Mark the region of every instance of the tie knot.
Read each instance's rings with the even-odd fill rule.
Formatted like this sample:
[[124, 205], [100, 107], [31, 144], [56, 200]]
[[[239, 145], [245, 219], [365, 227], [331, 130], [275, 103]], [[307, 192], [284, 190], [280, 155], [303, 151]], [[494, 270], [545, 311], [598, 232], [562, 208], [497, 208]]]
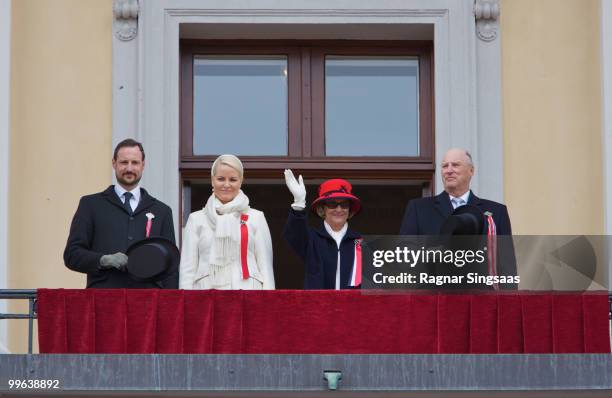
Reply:
[[465, 201], [461, 198], [454, 198], [451, 200], [455, 208], [456, 208], [465, 204]]
[[133, 196], [134, 195], [130, 192], [125, 192], [124, 195], [125, 201], [126, 203], [130, 201], [130, 200]]

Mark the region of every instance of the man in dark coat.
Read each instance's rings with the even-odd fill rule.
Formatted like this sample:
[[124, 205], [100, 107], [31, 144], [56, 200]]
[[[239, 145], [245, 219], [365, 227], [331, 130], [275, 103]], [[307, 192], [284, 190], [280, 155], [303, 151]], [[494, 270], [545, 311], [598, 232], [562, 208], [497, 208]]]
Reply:
[[[471, 156], [465, 149], [455, 148], [446, 152], [441, 165], [441, 173], [445, 191], [434, 197], [423, 198], [411, 200], [407, 205], [400, 230], [401, 235], [438, 235], [444, 222], [456, 208], [467, 204], [478, 207], [486, 215], [490, 215], [494, 222], [497, 235], [512, 235], [510, 219], [505, 205], [489, 200], [477, 197], [470, 189], [470, 182], [474, 172], [474, 167]], [[513, 276], [517, 275], [516, 262], [511, 237], [498, 239], [498, 275], [506, 275]], [[489, 224], [486, 217], [483, 234], [487, 233]], [[516, 284], [501, 287], [510, 288], [517, 288]]]
[[147, 223], [151, 219], [149, 237], [163, 237], [175, 243], [174, 229], [171, 208], [148, 194], [139, 184], [145, 164], [145, 155], [142, 145], [134, 140], [128, 139], [119, 143], [115, 149], [112, 162], [118, 184], [109, 186], [105, 191], [82, 197], [71, 224], [70, 232], [64, 254], [65, 265], [72, 270], [87, 274], [87, 288], [178, 288], [178, 273], [171, 274], [161, 282], [139, 282], [131, 278], [125, 271], [128, 259], [125, 253], [130, 245], [146, 238]]

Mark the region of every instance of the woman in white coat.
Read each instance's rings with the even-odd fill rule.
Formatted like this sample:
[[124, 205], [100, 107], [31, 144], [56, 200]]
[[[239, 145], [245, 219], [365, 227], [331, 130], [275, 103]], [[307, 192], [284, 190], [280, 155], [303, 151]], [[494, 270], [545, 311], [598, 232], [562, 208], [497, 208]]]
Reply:
[[190, 214], [183, 236], [179, 276], [179, 288], [184, 289], [241, 289], [250, 290], [275, 289], [272, 260], [273, 260], [271, 236], [266, 220], [262, 212], [249, 207], [249, 199], [241, 190], [243, 178], [243, 167], [241, 162], [235, 155], [220, 155], [213, 164], [211, 174], [213, 192], [203, 209]]

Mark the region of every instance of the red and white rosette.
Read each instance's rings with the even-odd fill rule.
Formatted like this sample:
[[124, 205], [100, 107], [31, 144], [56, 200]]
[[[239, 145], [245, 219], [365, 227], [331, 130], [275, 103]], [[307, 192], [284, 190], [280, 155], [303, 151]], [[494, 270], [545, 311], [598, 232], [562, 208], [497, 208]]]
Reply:
[[145, 237], [148, 238], [150, 237], [150, 234], [152, 226], [153, 218], [155, 218], [155, 216], [153, 213], [149, 212], [147, 213], [146, 214], [147, 220], [145, 232]]
[[349, 284], [349, 286], [353, 287], [357, 287], [361, 285], [362, 279], [362, 250], [361, 245], [362, 239], [355, 239], [355, 243], [354, 262], [352, 270], [351, 277]]

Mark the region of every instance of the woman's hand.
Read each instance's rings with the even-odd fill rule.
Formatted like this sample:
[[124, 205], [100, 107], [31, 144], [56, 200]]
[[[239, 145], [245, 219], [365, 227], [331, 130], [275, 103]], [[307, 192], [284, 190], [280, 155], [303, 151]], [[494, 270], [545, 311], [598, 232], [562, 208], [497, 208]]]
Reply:
[[298, 210], [303, 210], [306, 206], [305, 199], [306, 201], [306, 189], [303, 180], [302, 175], [299, 175], [299, 179], [297, 181], [293, 173], [290, 169], [285, 169], [284, 173], [285, 177], [286, 184], [288, 188], [292, 194], [294, 198], [294, 203], [291, 205], [293, 209]]

